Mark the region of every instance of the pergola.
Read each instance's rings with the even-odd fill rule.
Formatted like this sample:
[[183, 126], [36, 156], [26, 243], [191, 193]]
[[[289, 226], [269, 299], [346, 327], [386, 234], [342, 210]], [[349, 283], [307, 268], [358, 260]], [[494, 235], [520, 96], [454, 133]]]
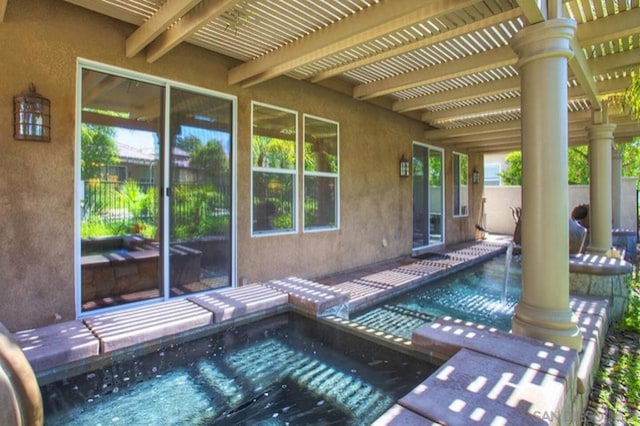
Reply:
[[592, 121], [593, 114], [606, 114], [595, 120], [611, 121], [617, 124], [614, 134], [616, 141], [627, 141], [639, 133], [638, 125], [608, 104], [628, 87], [632, 70], [640, 64], [640, 8], [637, 0], [582, 0], [562, 1], [561, 10], [551, 15], [544, 4], [530, 0], [441, 1], [407, 0], [279, 0], [64, 0], [139, 27], [126, 39], [126, 56], [145, 55], [148, 62], [157, 61], [182, 41], [238, 59], [240, 63], [228, 71], [228, 83], [249, 87], [283, 75], [325, 86], [421, 120], [425, 123], [425, 140], [436, 140], [454, 149], [482, 152], [502, 152], [521, 148], [521, 78], [516, 66], [519, 57], [508, 44], [518, 31], [559, 15], [575, 20], [579, 26], [569, 42], [575, 54], [569, 61], [567, 108], [570, 145], [585, 144], [588, 140], [586, 128]]

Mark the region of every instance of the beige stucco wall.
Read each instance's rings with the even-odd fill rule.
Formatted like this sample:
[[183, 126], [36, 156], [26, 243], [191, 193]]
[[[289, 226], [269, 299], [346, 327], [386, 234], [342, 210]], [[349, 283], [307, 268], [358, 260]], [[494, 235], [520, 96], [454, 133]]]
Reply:
[[[3, 71], [0, 88], [0, 214], [3, 230], [0, 236], [0, 320], [12, 331], [48, 324], [58, 315], [64, 320], [74, 318], [74, 149], [76, 64], [79, 57], [238, 96], [237, 217], [238, 277], [251, 281], [294, 275], [310, 278], [410, 253], [411, 249], [412, 219], [411, 180], [398, 177], [398, 162], [402, 154], [410, 157], [413, 141], [421, 141], [424, 124], [338, 92], [284, 77], [247, 89], [226, 85], [226, 73], [235, 61], [184, 43], [154, 64], [147, 63], [143, 53], [129, 59], [124, 54], [125, 39], [135, 30], [133, 26], [96, 14], [59, 0], [9, 0], [4, 22], [0, 24], [0, 61]], [[252, 99], [298, 111], [301, 124], [303, 112], [336, 121], [340, 124], [340, 229], [335, 231], [254, 238], [250, 236], [250, 113]], [[38, 91], [51, 100], [52, 126], [50, 143], [18, 142], [12, 136], [12, 96], [26, 89], [32, 81]], [[447, 238], [450, 243], [473, 238], [477, 207], [471, 201], [469, 218], [451, 219], [451, 176], [446, 179], [447, 205]], [[470, 199], [480, 203], [481, 185], [472, 185]], [[481, 156], [470, 158], [470, 164], [481, 168]], [[450, 169], [451, 152], [446, 151], [445, 162]]]
[[[484, 188], [486, 200], [486, 205], [485, 207], [487, 227], [491, 233], [512, 235], [514, 229], [514, 223], [509, 206], [521, 207], [521, 186], [488, 186]], [[636, 229], [636, 186], [637, 178], [622, 178], [622, 228]], [[576, 205], [581, 204], [589, 204], [589, 185], [571, 185], [569, 188], [569, 197], [568, 204], [570, 213]]]

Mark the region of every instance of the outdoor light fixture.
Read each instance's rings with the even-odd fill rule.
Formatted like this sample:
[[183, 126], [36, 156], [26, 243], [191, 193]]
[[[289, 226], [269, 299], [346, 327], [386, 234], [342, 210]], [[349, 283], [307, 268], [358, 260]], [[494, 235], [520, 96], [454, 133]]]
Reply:
[[473, 184], [478, 184], [480, 180], [480, 175], [478, 170], [474, 167], [472, 174], [472, 180]]
[[50, 141], [50, 101], [36, 92], [34, 84], [30, 82], [28, 90], [14, 97], [14, 139], [23, 140], [41, 141], [46, 142]]
[[409, 162], [403, 154], [400, 160], [399, 166], [399, 172], [401, 177], [408, 177], [410, 174], [410, 167]]

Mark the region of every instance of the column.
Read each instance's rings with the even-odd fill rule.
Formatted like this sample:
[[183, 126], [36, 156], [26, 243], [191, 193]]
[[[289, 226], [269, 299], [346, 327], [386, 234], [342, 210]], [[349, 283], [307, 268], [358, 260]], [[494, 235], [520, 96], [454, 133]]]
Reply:
[[527, 27], [515, 35], [512, 41], [512, 47], [519, 57], [518, 67], [521, 77], [521, 122], [523, 174], [522, 181], [522, 297], [515, 309], [512, 327], [514, 333], [568, 346], [580, 350], [582, 337], [569, 305], [569, 274], [568, 137], [568, 113], [567, 72], [568, 60], [573, 54], [569, 44], [577, 26], [574, 20], [566, 19], [554, 19]]
[[613, 228], [622, 228], [622, 162], [621, 153], [614, 145], [612, 149], [612, 220]]
[[587, 251], [595, 253], [604, 253], [612, 247], [612, 198], [611, 194], [612, 186], [612, 148], [613, 132], [616, 126], [615, 124], [595, 124], [588, 127], [589, 143], [590, 183], [589, 221], [590, 243]]

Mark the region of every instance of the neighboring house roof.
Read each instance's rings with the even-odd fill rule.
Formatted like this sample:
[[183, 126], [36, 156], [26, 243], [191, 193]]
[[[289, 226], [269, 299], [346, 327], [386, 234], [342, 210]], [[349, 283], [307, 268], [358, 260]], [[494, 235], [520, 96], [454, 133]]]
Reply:
[[[120, 141], [116, 141], [118, 155], [123, 163], [134, 164], [149, 164], [157, 162], [159, 159], [159, 154], [154, 146], [145, 146], [137, 147], [125, 142]], [[175, 147], [172, 149], [174, 166], [175, 165], [186, 168], [190, 166], [190, 155], [186, 150]]]

